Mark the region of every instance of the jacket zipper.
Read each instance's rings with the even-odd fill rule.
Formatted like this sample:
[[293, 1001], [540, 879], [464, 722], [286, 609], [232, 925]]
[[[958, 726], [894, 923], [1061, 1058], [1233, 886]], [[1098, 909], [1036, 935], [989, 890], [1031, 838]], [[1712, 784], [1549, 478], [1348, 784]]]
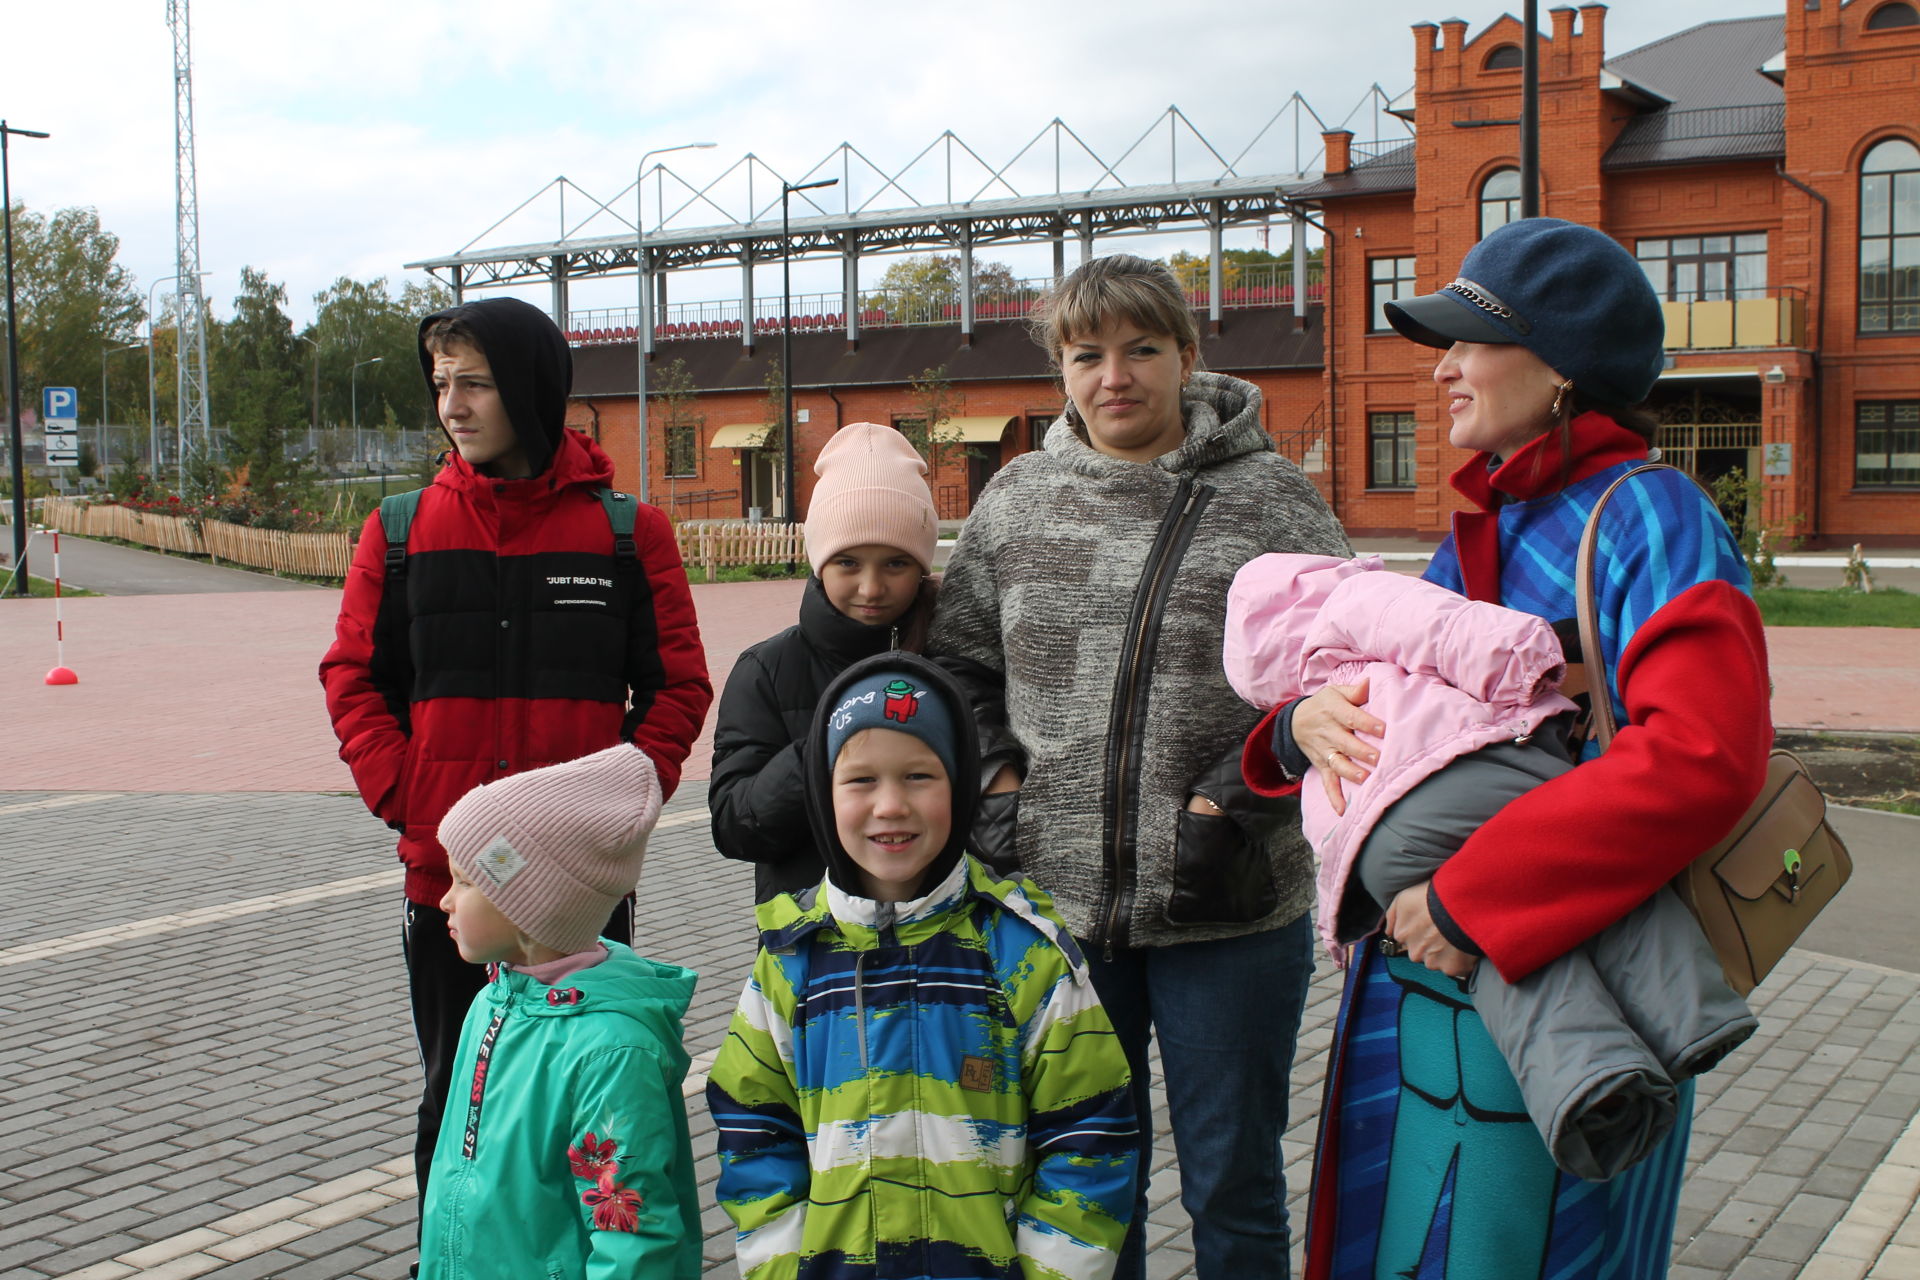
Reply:
[[477, 1146], [477, 1135], [487, 1076], [493, 1051], [502, 1025], [507, 1016], [512, 1000], [510, 995], [508, 1000], [493, 1017], [479, 1044], [469, 1095], [469, 1106], [463, 1138], [462, 1153], [465, 1160], [474, 1160]]
[[1154, 632], [1154, 619], [1191, 535], [1191, 525], [1213, 492], [1211, 487], [1182, 475], [1170, 502], [1141, 578], [1128, 645], [1120, 660], [1114, 713], [1110, 718], [1107, 789], [1107, 841], [1108, 903], [1099, 938], [1105, 960], [1112, 961], [1115, 944], [1125, 945], [1125, 914], [1131, 895], [1126, 885], [1137, 864], [1126, 808], [1137, 800], [1124, 785], [1135, 751], [1138, 713], [1142, 689], [1151, 672], [1150, 634]]

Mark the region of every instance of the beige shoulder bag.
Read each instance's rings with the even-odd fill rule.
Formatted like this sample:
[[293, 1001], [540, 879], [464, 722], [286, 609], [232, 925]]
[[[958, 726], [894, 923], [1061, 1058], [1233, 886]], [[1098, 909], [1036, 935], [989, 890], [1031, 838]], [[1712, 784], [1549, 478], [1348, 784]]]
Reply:
[[[1826, 801], [1798, 758], [1782, 748], [1770, 753], [1765, 781], [1758, 796], [1724, 840], [1695, 859], [1673, 882], [1716, 952], [1730, 985], [1743, 996], [1757, 986], [1852, 874], [1852, 861], [1842, 841], [1826, 821]], [[1591, 734], [1605, 750], [1616, 730], [1596, 620], [1593, 571], [1601, 510], [1620, 484], [1644, 471], [1675, 468], [1652, 464], [1634, 469], [1615, 482], [1596, 503], [1585, 526], [1576, 567], [1577, 619], [1589, 693]]]

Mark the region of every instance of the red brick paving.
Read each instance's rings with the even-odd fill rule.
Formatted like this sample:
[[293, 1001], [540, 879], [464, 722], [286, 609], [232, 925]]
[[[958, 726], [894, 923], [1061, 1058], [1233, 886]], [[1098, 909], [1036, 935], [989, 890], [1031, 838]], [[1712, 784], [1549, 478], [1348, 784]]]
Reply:
[[[0, 790], [97, 790], [161, 792], [348, 791], [352, 786], [326, 719], [315, 667], [330, 637], [338, 598], [332, 591], [255, 594], [84, 598], [66, 601], [66, 661], [81, 677], [76, 687], [48, 687], [41, 682], [55, 661], [52, 601], [0, 601], [0, 701], [6, 738], [0, 759]], [[1867, 629], [1770, 629], [1776, 720], [1781, 726], [1920, 732], [1920, 631]], [[742, 648], [791, 623], [797, 609], [799, 582], [695, 585], [694, 593], [716, 691]], [[708, 776], [711, 719], [687, 766], [689, 779]]]

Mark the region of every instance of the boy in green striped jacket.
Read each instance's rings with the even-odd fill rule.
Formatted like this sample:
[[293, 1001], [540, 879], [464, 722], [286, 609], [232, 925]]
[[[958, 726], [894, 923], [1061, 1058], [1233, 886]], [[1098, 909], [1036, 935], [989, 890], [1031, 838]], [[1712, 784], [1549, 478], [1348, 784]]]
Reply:
[[829, 851], [828, 877], [816, 888], [759, 907], [762, 948], [709, 1079], [721, 1161], [718, 1198], [737, 1226], [737, 1258], [746, 1280], [950, 1277], [1104, 1280], [1111, 1275], [1133, 1206], [1138, 1140], [1126, 1061], [1077, 948], [1043, 892], [1027, 881], [1001, 881], [964, 852], [980, 765], [966, 698], [938, 667], [909, 653], [888, 653], [852, 666], [823, 694], [807, 744], [808, 809], [819, 848]]

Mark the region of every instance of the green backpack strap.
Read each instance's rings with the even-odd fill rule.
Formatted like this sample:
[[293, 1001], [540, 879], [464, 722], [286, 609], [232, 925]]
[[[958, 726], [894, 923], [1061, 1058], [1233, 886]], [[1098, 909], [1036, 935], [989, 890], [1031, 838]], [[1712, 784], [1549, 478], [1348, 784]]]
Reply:
[[595, 492], [606, 514], [614, 535], [617, 560], [624, 564], [637, 562], [637, 549], [634, 536], [637, 514], [637, 501], [632, 495], [606, 487], [600, 487]]
[[371, 674], [403, 732], [411, 733], [410, 704], [414, 677], [409, 644], [409, 607], [406, 585], [407, 541], [423, 489], [387, 496], [380, 504], [381, 527], [386, 541], [384, 586], [374, 624]]
[[383, 497], [380, 506], [380, 519], [386, 543], [385, 570], [390, 583], [405, 577], [406, 546], [411, 524], [417, 512], [423, 489]]

